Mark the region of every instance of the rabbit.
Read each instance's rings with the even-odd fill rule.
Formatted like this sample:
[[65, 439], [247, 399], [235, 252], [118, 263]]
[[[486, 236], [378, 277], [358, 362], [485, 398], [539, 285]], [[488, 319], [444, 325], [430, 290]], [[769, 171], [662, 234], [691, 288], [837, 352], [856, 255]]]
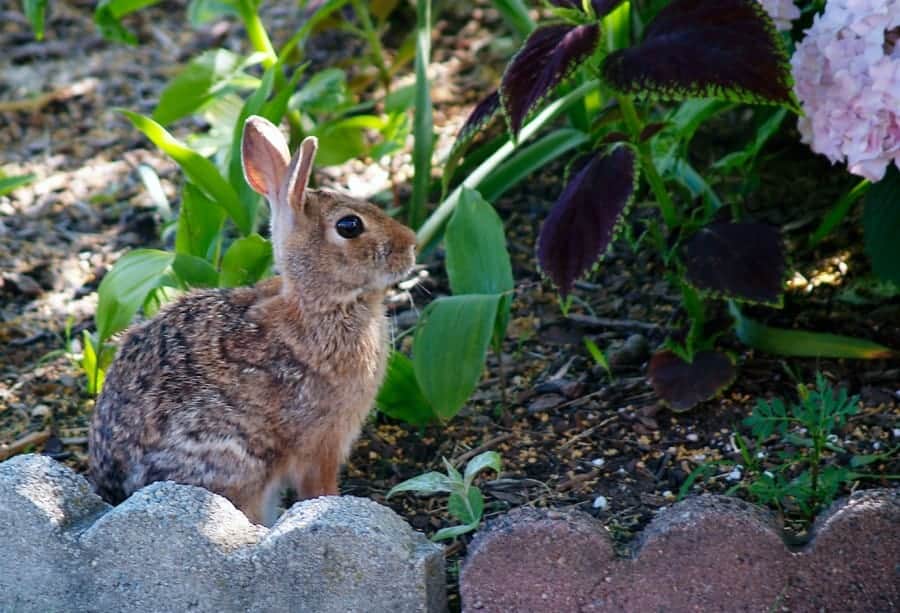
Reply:
[[226, 497], [254, 523], [270, 525], [276, 520], [280, 489], [289, 484], [301, 499], [338, 494], [337, 475], [359, 433], [385, 373], [389, 339], [383, 302], [387, 288], [407, 276], [415, 262], [416, 234], [371, 204], [329, 191], [307, 189], [318, 142], [306, 137], [291, 160], [286, 141], [277, 127], [262, 117], [252, 116], [243, 124], [242, 161], [246, 182], [269, 201], [276, 276], [251, 287], [192, 291], [127, 333], [111, 367], [92, 417], [89, 440], [89, 476], [100, 496], [115, 505], [146, 484], [166, 480], [203, 487]]

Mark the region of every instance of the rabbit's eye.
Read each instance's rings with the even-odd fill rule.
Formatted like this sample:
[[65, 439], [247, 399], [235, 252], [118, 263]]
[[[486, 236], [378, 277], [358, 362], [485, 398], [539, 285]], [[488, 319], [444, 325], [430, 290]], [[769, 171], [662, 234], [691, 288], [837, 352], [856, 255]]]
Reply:
[[335, 227], [338, 234], [345, 239], [350, 239], [358, 237], [364, 230], [364, 226], [361, 218], [355, 215], [349, 215], [338, 220]]

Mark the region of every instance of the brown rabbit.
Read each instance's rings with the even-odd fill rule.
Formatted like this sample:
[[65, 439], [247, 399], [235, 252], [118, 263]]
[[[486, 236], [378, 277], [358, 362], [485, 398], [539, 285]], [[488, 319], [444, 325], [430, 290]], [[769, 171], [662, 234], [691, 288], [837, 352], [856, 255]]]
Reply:
[[90, 475], [100, 494], [114, 504], [153, 481], [168, 480], [201, 486], [228, 498], [254, 522], [271, 525], [275, 518], [278, 493], [283, 484], [293, 487], [301, 499], [338, 493], [337, 474], [370, 408], [384, 374], [388, 339], [383, 299], [387, 288], [407, 274], [414, 263], [415, 234], [373, 205], [330, 192], [306, 189], [317, 145], [315, 138], [306, 138], [292, 159], [279, 129], [261, 117], [250, 117], [244, 125], [242, 156], [245, 177], [252, 188], [270, 200], [275, 266], [280, 275], [249, 288], [196, 291], [184, 296], [126, 335], [94, 411], [90, 434]]

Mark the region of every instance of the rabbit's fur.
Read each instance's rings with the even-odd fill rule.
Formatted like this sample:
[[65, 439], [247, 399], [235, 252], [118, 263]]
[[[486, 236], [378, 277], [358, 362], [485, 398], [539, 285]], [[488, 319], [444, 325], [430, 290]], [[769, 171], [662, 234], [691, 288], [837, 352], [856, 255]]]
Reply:
[[[244, 128], [242, 155], [246, 181], [270, 201], [275, 265], [281, 275], [248, 288], [197, 291], [187, 294], [126, 335], [94, 411], [90, 435], [90, 476], [101, 496], [115, 504], [146, 484], [161, 480], [197, 485], [226, 496], [254, 522], [270, 524], [275, 520], [278, 493], [283, 485], [291, 485], [301, 499], [337, 493], [337, 474], [371, 406], [384, 373], [388, 348], [387, 325], [383, 304], [385, 289], [406, 274], [414, 263], [415, 235], [375, 206], [330, 192], [306, 189], [316, 145], [314, 139], [306, 139], [292, 160], [279, 129], [260, 117], [250, 117]], [[363, 221], [364, 232], [355, 238], [342, 238], [334, 224], [353, 214]]]

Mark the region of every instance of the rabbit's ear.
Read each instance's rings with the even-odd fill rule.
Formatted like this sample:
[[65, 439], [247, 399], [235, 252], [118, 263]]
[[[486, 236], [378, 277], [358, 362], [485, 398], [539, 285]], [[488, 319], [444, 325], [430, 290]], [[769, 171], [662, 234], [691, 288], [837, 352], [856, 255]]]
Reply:
[[258, 116], [249, 116], [244, 124], [241, 153], [244, 177], [253, 190], [266, 197], [271, 201], [277, 198], [279, 188], [283, 185], [287, 171], [290, 156], [287, 144], [279, 129], [265, 118]]
[[309, 136], [304, 139], [295, 153], [288, 170], [283, 193], [285, 194], [292, 207], [298, 210], [302, 210], [305, 197], [305, 192], [311, 175], [318, 144], [317, 137]]

